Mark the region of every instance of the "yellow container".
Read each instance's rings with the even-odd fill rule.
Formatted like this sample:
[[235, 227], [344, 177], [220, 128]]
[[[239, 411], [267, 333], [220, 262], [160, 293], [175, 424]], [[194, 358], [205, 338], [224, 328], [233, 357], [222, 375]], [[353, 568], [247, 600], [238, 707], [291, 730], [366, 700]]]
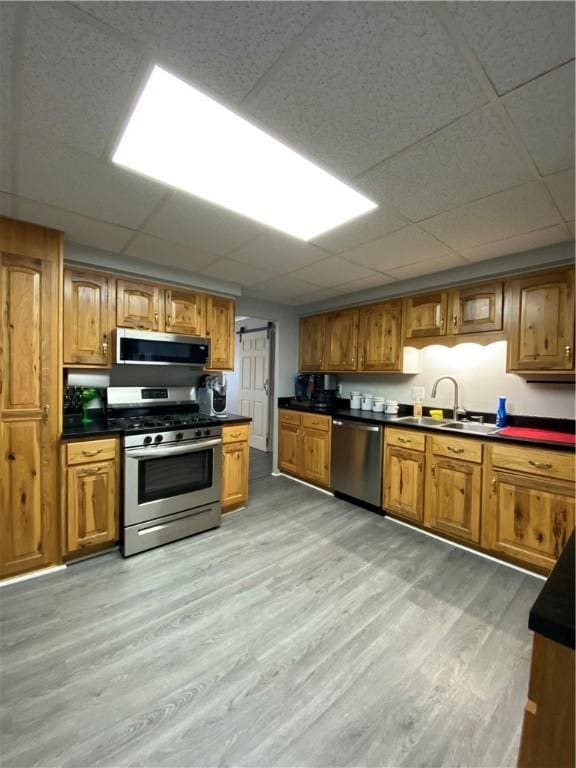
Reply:
[[434, 419], [438, 420], [442, 420], [443, 418], [443, 410], [439, 409], [431, 409], [430, 412], [430, 416]]

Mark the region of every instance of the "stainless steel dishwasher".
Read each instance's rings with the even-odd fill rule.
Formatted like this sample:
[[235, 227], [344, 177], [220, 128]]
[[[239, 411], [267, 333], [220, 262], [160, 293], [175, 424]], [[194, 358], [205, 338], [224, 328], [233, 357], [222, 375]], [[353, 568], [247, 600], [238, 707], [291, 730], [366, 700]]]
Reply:
[[382, 469], [382, 427], [344, 419], [333, 419], [332, 424], [331, 468], [332, 488], [336, 492], [371, 505], [381, 507]]

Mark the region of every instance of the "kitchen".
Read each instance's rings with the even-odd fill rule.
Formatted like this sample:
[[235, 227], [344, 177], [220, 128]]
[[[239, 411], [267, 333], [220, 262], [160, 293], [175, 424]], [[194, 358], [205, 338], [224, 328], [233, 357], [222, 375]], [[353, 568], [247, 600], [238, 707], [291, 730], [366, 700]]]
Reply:
[[[566, 765], [573, 764], [574, 570], [574, 6], [569, 3], [79, 3], [1, 3], [3, 117], [0, 210], [2, 340], [0, 407], [1, 455], [2, 757], [4, 765]], [[270, 472], [251, 479], [253, 418], [227, 406], [225, 385], [244, 373], [235, 362], [238, 317], [265, 318], [273, 329], [270, 387]], [[230, 127], [224, 143], [209, 122], [216, 113]], [[251, 152], [254, 125], [270, 162]], [[128, 145], [134, 134], [150, 148], [143, 158]]]

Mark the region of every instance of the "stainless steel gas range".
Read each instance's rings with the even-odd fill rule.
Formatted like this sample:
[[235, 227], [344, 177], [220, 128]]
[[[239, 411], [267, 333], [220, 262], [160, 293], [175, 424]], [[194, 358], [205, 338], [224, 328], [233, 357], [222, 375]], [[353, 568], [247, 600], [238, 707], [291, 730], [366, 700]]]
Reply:
[[219, 526], [221, 522], [221, 427], [218, 419], [197, 413], [194, 388], [173, 387], [137, 388], [114, 387], [107, 390], [109, 424], [121, 427], [124, 433], [124, 493], [122, 551], [125, 557]]

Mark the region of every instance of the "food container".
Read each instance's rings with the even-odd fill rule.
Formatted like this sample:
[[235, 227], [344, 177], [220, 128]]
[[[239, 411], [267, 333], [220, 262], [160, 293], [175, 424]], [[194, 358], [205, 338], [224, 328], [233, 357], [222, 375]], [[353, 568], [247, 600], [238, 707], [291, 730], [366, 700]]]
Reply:
[[386, 414], [393, 415], [398, 414], [399, 406], [398, 401], [390, 400], [385, 400], [385, 410]]
[[385, 411], [385, 399], [381, 397], [374, 397], [372, 409], [375, 412], [381, 412], [381, 413]]
[[364, 393], [362, 396], [362, 400], [361, 409], [365, 411], [371, 411], [372, 409], [374, 398], [373, 394], [368, 394]]
[[350, 409], [361, 409], [361, 393], [358, 391], [351, 391], [350, 394]]

